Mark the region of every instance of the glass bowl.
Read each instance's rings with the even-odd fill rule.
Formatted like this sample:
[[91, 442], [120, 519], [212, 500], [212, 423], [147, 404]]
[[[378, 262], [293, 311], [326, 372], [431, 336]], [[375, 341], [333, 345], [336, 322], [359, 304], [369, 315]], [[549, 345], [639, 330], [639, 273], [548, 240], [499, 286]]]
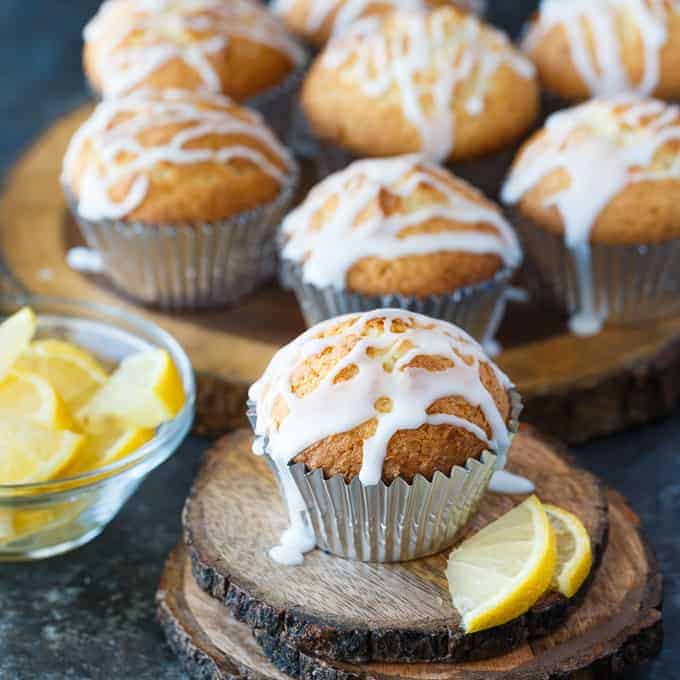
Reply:
[[188, 433], [194, 417], [195, 391], [194, 375], [189, 359], [179, 344], [170, 335], [154, 324], [120, 310], [85, 302], [35, 296], [0, 296], [0, 320], [24, 306], [31, 306], [38, 319], [37, 338], [55, 338], [69, 341], [91, 352], [106, 365], [115, 365], [127, 355], [155, 347], [167, 350], [175, 363], [184, 385], [186, 401], [180, 413], [171, 421], [160, 426], [152, 440], [125, 458], [95, 471], [68, 478], [33, 484], [0, 485], [0, 561], [12, 561], [40, 559], [66, 552], [86, 543], [98, 535], [112, 519], [149, 473], [173, 454]]

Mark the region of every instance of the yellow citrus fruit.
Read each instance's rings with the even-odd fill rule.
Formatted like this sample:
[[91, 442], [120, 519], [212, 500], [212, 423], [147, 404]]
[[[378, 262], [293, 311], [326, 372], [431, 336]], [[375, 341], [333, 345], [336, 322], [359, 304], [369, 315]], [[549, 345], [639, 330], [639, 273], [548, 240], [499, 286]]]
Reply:
[[155, 428], [175, 417], [183, 405], [185, 398], [183, 386], [180, 376], [168, 352], [160, 349], [154, 349], [130, 356], [123, 360], [118, 368], [78, 413], [78, 417], [91, 429], [97, 421], [113, 418], [128, 428]]
[[59, 340], [48, 339], [33, 341], [16, 362], [16, 368], [34, 373], [46, 379], [62, 398], [71, 411], [75, 413], [107, 380], [107, 373], [94, 357], [75, 345]]
[[52, 480], [58, 477], [77, 455], [84, 442], [84, 436], [67, 430], [53, 430], [28, 419], [0, 419], [0, 484], [18, 484], [35, 483]]
[[37, 324], [35, 315], [31, 309], [23, 308], [5, 320], [0, 326], [0, 378], [1, 380], [28, 346], [35, 332]]
[[573, 597], [583, 584], [592, 568], [592, 551], [590, 537], [580, 519], [571, 513], [553, 505], [545, 504], [544, 508], [553, 527], [557, 544], [557, 563], [555, 572], [553, 576], [552, 587], [567, 597]]
[[10, 370], [4, 379], [0, 383], [0, 418], [6, 419], [13, 418], [28, 418], [47, 427], [57, 430], [73, 429], [73, 422], [68, 409], [63, 401], [57, 393], [45, 379], [35, 374], [17, 370]]
[[557, 552], [554, 531], [542, 504], [534, 495], [466, 540], [451, 553], [446, 570], [454, 605], [461, 615], [465, 630], [470, 633], [498, 626], [516, 618], [529, 610], [548, 589], [555, 570]]

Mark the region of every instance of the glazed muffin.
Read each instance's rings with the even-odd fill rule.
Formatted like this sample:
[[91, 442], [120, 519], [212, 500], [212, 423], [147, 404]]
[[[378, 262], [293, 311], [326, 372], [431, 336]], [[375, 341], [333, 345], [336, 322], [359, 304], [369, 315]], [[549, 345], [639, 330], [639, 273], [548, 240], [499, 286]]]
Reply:
[[394, 9], [423, 10], [453, 3], [468, 10], [482, 11], [482, 2], [471, 0], [358, 0], [325, 0], [320, 2], [312, 0], [275, 0], [272, 4], [272, 11], [277, 14], [292, 33], [317, 47], [322, 47], [332, 35], [344, 32], [353, 22], [364, 17], [384, 14]]
[[578, 0], [543, 0], [537, 13], [529, 25], [524, 42], [524, 49], [537, 66], [541, 81], [546, 89], [563, 100], [574, 102], [597, 96], [610, 96], [627, 92], [635, 92], [643, 96], [654, 95], [667, 99], [677, 99], [680, 95], [680, 4], [664, 0], [602, 0], [598, 2]]
[[[264, 439], [264, 451], [275, 465], [289, 509], [306, 507], [320, 546], [335, 553], [359, 559], [388, 561], [411, 558], [446, 548], [470, 515], [487, 486], [495, 465], [502, 467], [519, 412], [518, 399], [508, 378], [496, 367], [472, 338], [454, 325], [410, 312], [390, 309], [342, 316], [315, 326], [277, 353], [261, 379], [250, 389], [256, 412], [256, 434]], [[370, 525], [371, 540], [355, 536], [343, 526], [350, 512], [359, 527]], [[403, 515], [415, 503], [429, 510], [410, 518]], [[417, 532], [425, 532], [431, 539], [417, 542]], [[402, 531], [393, 531], [391, 511]], [[441, 503], [451, 506], [445, 513]]]
[[276, 18], [256, 3], [245, 0], [107, 0], [84, 30], [84, 68], [93, 90], [105, 98], [118, 97], [143, 89], [181, 89], [225, 94], [240, 102], [247, 102], [267, 115], [272, 114], [272, 125], [284, 110], [282, 98], [290, 108], [290, 97], [298, 87], [305, 58], [304, 51], [288, 34]]
[[475, 189], [446, 170], [418, 155], [408, 155], [389, 158], [357, 161], [344, 170], [329, 177], [312, 190], [304, 202], [285, 218], [282, 227], [282, 256], [283, 280], [295, 290], [309, 324], [346, 312], [384, 307], [402, 307], [458, 323], [474, 336], [483, 339], [488, 335], [496, 307], [503, 296], [508, 282], [521, 260], [521, 252], [514, 232], [495, 205]]
[[514, 206], [527, 252], [544, 278], [572, 315], [571, 330], [584, 335], [598, 332], [604, 320], [631, 321], [668, 315], [680, 307], [680, 280], [676, 274], [680, 256], [680, 109], [657, 100], [622, 96], [612, 99], [596, 100], [550, 116], [545, 126], [521, 149], [503, 191], [503, 201]]
[[420, 152], [437, 161], [457, 162], [486, 158], [511, 146], [528, 130], [537, 116], [539, 105], [538, 89], [532, 64], [512, 46], [504, 34], [484, 23], [474, 15], [448, 5], [430, 12], [397, 10], [381, 17], [371, 17], [355, 22], [348, 31], [331, 40], [313, 64], [302, 88], [302, 109], [315, 135], [325, 143], [336, 145], [353, 155], [377, 157]]
[[107, 272], [119, 288], [143, 302], [177, 309], [235, 301], [272, 273], [275, 231], [293, 196], [297, 178], [296, 163], [258, 115], [222, 96], [180, 91], [165, 91], [161, 93], [136, 93], [123, 98], [103, 101], [73, 137], [64, 160], [62, 182], [75, 215], [90, 246], [101, 252]]

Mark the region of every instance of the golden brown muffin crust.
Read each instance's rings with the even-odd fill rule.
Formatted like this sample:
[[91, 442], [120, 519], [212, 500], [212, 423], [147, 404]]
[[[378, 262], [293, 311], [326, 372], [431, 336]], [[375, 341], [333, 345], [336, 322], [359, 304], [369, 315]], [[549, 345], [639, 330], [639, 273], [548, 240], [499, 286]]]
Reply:
[[[410, 483], [418, 473], [430, 480], [437, 470], [448, 475], [454, 465], [463, 465], [468, 458], [478, 458], [487, 446], [467, 430], [449, 425], [424, 425], [415, 429], [397, 431], [389, 441], [382, 477], [386, 484], [400, 476]], [[374, 418], [347, 432], [334, 434], [308, 447], [292, 460], [306, 464], [311, 469], [322, 469], [327, 478], [340, 473], [349, 482], [361, 470], [363, 441], [375, 432], [378, 421]], [[298, 366], [292, 377], [290, 387], [295, 396], [302, 397], [312, 392], [343, 358], [347, 356], [361, 337], [374, 337], [382, 335], [385, 319], [378, 317], [368, 321], [360, 335], [349, 335], [336, 347], [328, 348], [309, 357]], [[428, 414], [441, 413], [455, 415], [469, 420], [491, 435], [490, 427], [480, 409], [458, 396], [453, 395], [436, 400], [428, 409]], [[510, 414], [510, 397], [487, 362], [482, 362], [479, 369], [481, 382], [490, 394], [506, 422]], [[385, 370], [394, 370], [394, 362], [414, 347], [407, 342], [398, 340], [388, 349], [374, 348], [372, 355], [376, 361], [382, 361]], [[451, 366], [451, 360], [446, 357], [418, 354], [407, 366], [432, 371], [441, 371]], [[422, 321], [412, 318], [392, 321], [392, 330], [399, 333], [413, 326], [423, 328]], [[277, 426], [289, 415], [283, 399], [278, 398], [272, 416]], [[351, 317], [328, 329], [318, 337], [332, 337], [351, 325], [357, 317]], [[356, 372], [349, 364], [335, 381], [351, 380]], [[390, 411], [389, 399], [377, 399], [376, 406], [377, 411]]]
[[[419, 151], [423, 148], [422, 132], [405, 113], [401, 87], [394, 84], [378, 96], [369, 95], [361, 86], [365, 81], [352, 75], [358, 57], [353, 56], [337, 69], [327, 58], [329, 52], [355, 43], [353, 37], [341, 37], [331, 41], [325, 51], [315, 60], [304, 83], [301, 97], [302, 107], [316, 135], [345, 148], [357, 155], [370, 156], [386, 156]], [[503, 63], [490, 73], [482, 73], [479, 62], [470, 75], [459, 82], [451, 99], [450, 112], [453, 133], [452, 148], [443, 148], [443, 157], [453, 160], [464, 160], [485, 155], [510, 145], [529, 129], [538, 114], [539, 100], [537, 82], [507, 63]], [[419, 22], [418, 16], [436, 17], [425, 20], [428, 25], [436, 21], [447, 27], [452, 46], [459, 37], [465, 22], [478, 22], [476, 18], [458, 9], [446, 7], [424, 15], [397, 11], [391, 13], [381, 22], [380, 27], [359, 42], [364, 55], [387, 36], [388, 40], [410, 22]], [[513, 64], [522, 63], [521, 58], [509, 44], [501, 44], [497, 33], [483, 26], [475, 43], [468, 44], [466, 48], [493, 49], [510, 56]], [[431, 58], [437, 65], [425, 76], [419, 76], [421, 82], [445, 71], [452, 71], [461, 64], [462, 53], [453, 59], [448, 50], [433, 47]], [[478, 97], [481, 86], [483, 93], [483, 110], [477, 113], [470, 110], [470, 99]], [[433, 99], [429, 95], [420, 99], [425, 111], [432, 111]]]
[[[130, 0], [113, 0], [110, 11], [101, 13], [93, 22], [97, 30], [88, 32], [83, 54], [84, 69], [93, 89], [108, 96], [125, 94], [142, 89], [174, 89], [219, 91], [240, 102], [280, 84], [297, 67], [294, 43], [286, 36], [284, 28], [262, 8], [245, 0], [226, 0], [222, 8], [207, 5], [191, 8], [190, 4], [177, 3], [159, 11], [147, 10]], [[129, 86], [122, 88], [118, 83], [113, 62], [127, 56], [136, 68], [156, 58], [152, 50], [159, 47], [172, 50], [173, 57], [159, 60], [159, 64], [141, 77], [130, 80]], [[206, 82], [189, 51], [221, 39], [220, 49], [205, 48], [202, 56], [217, 82]], [[209, 22], [208, 27], [199, 31], [190, 24], [178, 28], [177, 22], [182, 21]], [[249, 31], [250, 27], [259, 22], [264, 37]], [[219, 15], [231, 6], [231, 14]], [[289, 49], [281, 49], [289, 43]]]
[[[547, 89], [568, 101], [584, 101], [593, 95], [574, 62], [568, 32], [564, 24], [560, 22], [544, 32], [537, 39], [527, 41], [527, 52], [537, 66], [541, 83]], [[680, 94], [680, 14], [665, 2], [667, 40], [659, 52], [659, 76], [657, 86], [649, 93], [664, 99], [677, 99]], [[645, 72], [646, 58], [644, 46], [636, 19], [622, 5], [615, 11], [617, 32], [613, 39], [618, 42], [622, 65], [631, 83], [635, 86], [639, 85]], [[597, 65], [596, 48], [599, 38], [589, 23], [581, 21], [589, 57]], [[538, 17], [531, 23], [534, 31], [538, 24]]]
[[[629, 182], [605, 207], [598, 216], [590, 233], [591, 243], [631, 245], [663, 242], [670, 239], [680, 238], [680, 175], [676, 177], [662, 177]], [[569, 173], [562, 168], [552, 171], [537, 182], [524, 194], [517, 207], [521, 215], [529, 219], [537, 226], [557, 234], [564, 234], [565, 230], [563, 219], [559, 209], [549, 200], [571, 184]], [[645, 129], [650, 119], [639, 126], [622, 125], [619, 130], [611, 125], [594, 125], [582, 126], [575, 130], [567, 141], [567, 145], [578, 144], [584, 139], [600, 136], [607, 139], [630, 140], [636, 135], [646, 135]], [[633, 169], [649, 173], [669, 173], [671, 169], [680, 167], [680, 139], [670, 139], [661, 146], [648, 166]], [[541, 130], [528, 140], [520, 150], [514, 165], [519, 165], [524, 155], [546, 147], [546, 131]], [[618, 104], [614, 103], [611, 108], [614, 117], [620, 118], [631, 106], [625, 103]], [[680, 110], [668, 121], [671, 126], [680, 126]], [[546, 154], [553, 154], [553, 150], [545, 150]]]
[[[94, 170], [104, 178], [113, 177], [115, 173], [121, 173], [119, 179], [113, 181], [109, 190], [109, 198], [116, 203], [122, 203], [141, 174], [149, 182], [143, 201], [123, 217], [126, 221], [154, 224], [199, 224], [227, 218], [270, 202], [281, 192], [281, 183], [258, 163], [238, 154], [229, 159], [187, 163], [176, 163], [166, 160], [155, 162], [140, 172], [124, 172], [126, 166], [138, 157], [131, 152], [117, 154], [115, 162], [110, 162], [103, 156], [112, 132], [134, 118], [143, 121], [142, 127], [132, 138], [145, 150], [150, 152], [170, 144], [177, 134], [201, 124], [201, 111], [222, 113], [225, 122], [232, 120], [244, 122], [252, 129], [269, 136], [270, 144], [256, 135], [243, 132], [209, 132], [185, 143], [182, 149], [209, 149], [215, 151], [242, 147], [257, 153], [285, 175], [291, 173], [289, 156], [257, 115], [221, 97], [183, 93], [172, 93], [195, 108], [196, 115], [180, 123], [158, 121], [165, 105], [161, 96], [141, 97], [137, 95], [113, 104], [104, 102], [85, 126], [93, 120], [102, 107], [117, 106], [117, 111], [103, 129], [94, 128], [80, 139], [69, 173], [65, 165], [65, 182], [76, 199], [80, 199], [85, 176]], [[125, 102], [135, 102], [126, 111]]]

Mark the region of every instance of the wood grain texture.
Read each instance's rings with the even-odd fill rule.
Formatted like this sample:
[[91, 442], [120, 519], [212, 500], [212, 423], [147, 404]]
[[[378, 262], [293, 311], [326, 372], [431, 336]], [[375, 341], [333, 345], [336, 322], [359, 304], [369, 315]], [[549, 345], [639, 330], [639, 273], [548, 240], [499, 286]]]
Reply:
[[[264, 640], [282, 641], [312, 656], [357, 663], [372, 661], [457, 661], [496, 656], [522, 644], [526, 639], [545, 634], [563, 623], [575, 602], [551, 592], [523, 616], [499, 628], [470, 635], [463, 634], [458, 613], [452, 606], [445, 574], [447, 553], [402, 564], [370, 564], [348, 561], [316, 550], [307, 555], [303, 567], [285, 567], [274, 564], [266, 554], [288, 524], [276, 483], [264, 459], [251, 455], [251, 434], [245, 430], [226, 437], [206, 456], [184, 510], [184, 529], [197, 583], [231, 610], [238, 619], [261, 632]], [[591, 537], [597, 565], [607, 539], [607, 500], [602, 485], [592, 475], [566, 462], [553, 447], [527, 427], [516, 436], [509, 455], [509, 468], [534, 480], [540, 498], [580, 515]], [[522, 498], [487, 493], [466, 532], [474, 532], [520, 502]]]
[[564, 625], [552, 634], [526, 643], [508, 654], [489, 660], [455, 664], [393, 664], [379, 663], [352, 665], [329, 661], [300, 652], [284, 640], [267, 638], [259, 628], [256, 632], [260, 647], [248, 626], [236, 620], [218, 601], [199, 588], [192, 576], [190, 560], [185, 546], [178, 546], [168, 559], [157, 594], [159, 618], [169, 643], [192, 678], [219, 680], [284, 680], [283, 672], [300, 680], [472, 680], [601, 680], [624, 676], [631, 668], [652, 658], [660, 652], [663, 636], [661, 612], [662, 582], [656, 562], [639, 529], [639, 522], [620, 495], [611, 492], [609, 496], [610, 538], [599, 569], [586, 596]]
[[[172, 316], [139, 307], [114, 292], [103, 277], [87, 276], [70, 269], [65, 262], [65, 252], [80, 239], [67, 211], [59, 184], [61, 161], [71, 135], [92, 109], [87, 105], [58, 120], [22, 157], [10, 174], [0, 208], [0, 248], [16, 278], [32, 292], [69, 297], [116, 305], [155, 321], [180, 340], [199, 372], [214, 375], [203, 399], [199, 393], [198, 430], [211, 434], [230, 430], [234, 424], [233, 412], [223, 410], [225, 402], [232, 403], [234, 382], [251, 382], [259, 376], [276, 349], [303, 330], [303, 320], [293, 296], [272, 286], [252, 296], [233, 308]], [[596, 338], [584, 339], [568, 335], [554, 312], [532, 307], [522, 312], [514, 306], [500, 336], [508, 349], [499, 358], [499, 362], [517, 384], [524, 397], [526, 420], [568, 442], [580, 442], [652, 420], [668, 413], [680, 399], [680, 318], [622, 328], [608, 328]]]

